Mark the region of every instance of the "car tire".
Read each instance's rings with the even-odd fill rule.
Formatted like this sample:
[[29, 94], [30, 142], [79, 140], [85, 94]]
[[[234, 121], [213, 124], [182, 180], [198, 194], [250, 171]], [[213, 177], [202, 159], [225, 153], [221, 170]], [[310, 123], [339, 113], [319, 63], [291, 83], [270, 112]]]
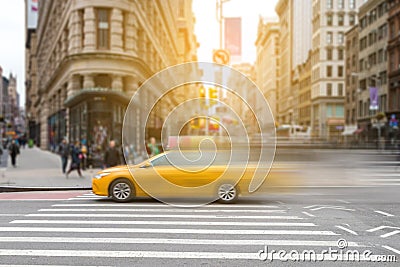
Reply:
[[124, 178], [120, 178], [112, 182], [109, 192], [112, 199], [117, 202], [127, 202], [131, 200], [132, 200], [135, 195], [135, 189], [133, 185], [129, 180]]
[[238, 198], [239, 193], [236, 187], [233, 185], [229, 183], [222, 183], [218, 188], [217, 192], [218, 200], [220, 203], [227, 204], [231, 204], [236, 202]]

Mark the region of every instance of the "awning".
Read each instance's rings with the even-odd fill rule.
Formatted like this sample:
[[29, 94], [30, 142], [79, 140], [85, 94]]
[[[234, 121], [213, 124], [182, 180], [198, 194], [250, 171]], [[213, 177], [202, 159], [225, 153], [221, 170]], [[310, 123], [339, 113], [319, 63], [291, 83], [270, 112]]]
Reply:
[[353, 125], [348, 125], [344, 127], [344, 131], [342, 133], [343, 136], [346, 136], [353, 135], [357, 129], [357, 126]]
[[361, 129], [357, 129], [354, 133], [355, 134], [359, 134], [364, 131], [364, 128], [359, 128]]

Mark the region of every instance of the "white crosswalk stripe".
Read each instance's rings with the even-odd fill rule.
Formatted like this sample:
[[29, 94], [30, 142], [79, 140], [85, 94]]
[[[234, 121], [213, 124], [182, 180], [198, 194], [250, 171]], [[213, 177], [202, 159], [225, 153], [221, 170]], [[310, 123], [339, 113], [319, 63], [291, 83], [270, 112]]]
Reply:
[[371, 163], [362, 168], [355, 168], [348, 172], [359, 184], [373, 186], [400, 186], [400, 167], [398, 161], [388, 161], [384, 162], [378, 162], [382, 165], [376, 164]]
[[[64, 258], [88, 258], [92, 257], [121, 259], [138, 258], [203, 259], [236, 260], [259, 260], [258, 251], [266, 246], [286, 247], [289, 252], [291, 248], [302, 247], [325, 249], [329, 247], [337, 247], [337, 241], [342, 234], [333, 229], [323, 229], [314, 222], [315, 218], [302, 216], [302, 214], [293, 212], [282, 205], [246, 204], [228, 205], [212, 204], [197, 208], [178, 208], [155, 202], [125, 203], [92, 203], [86, 200], [85, 204], [72, 201], [56, 204], [12, 221], [7, 225], [0, 226], [0, 257], [14, 256], [43, 258], [52, 258], [57, 262]], [[368, 247], [362, 243], [348, 241], [348, 247]], [[58, 265], [66, 265], [65, 261], [60, 261]]]

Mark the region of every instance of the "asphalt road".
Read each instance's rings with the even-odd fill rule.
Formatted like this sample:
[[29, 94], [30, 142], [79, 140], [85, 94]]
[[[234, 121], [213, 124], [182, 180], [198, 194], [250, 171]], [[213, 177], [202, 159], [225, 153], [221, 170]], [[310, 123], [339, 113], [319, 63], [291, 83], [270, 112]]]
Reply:
[[[400, 185], [396, 156], [390, 153], [346, 153], [338, 151], [311, 151], [307, 156], [317, 156], [303, 161], [281, 157], [282, 161], [298, 167], [304, 177], [301, 184], [268, 192], [264, 192], [242, 199], [236, 204], [230, 205], [212, 204], [199, 208], [176, 208], [148, 199], [143, 199], [124, 204], [117, 204], [106, 198], [94, 196], [89, 191], [59, 192], [7, 193], [0, 194], [0, 265], [6, 266], [21, 265], [111, 266], [297, 266], [298, 262], [280, 260], [278, 256], [300, 255], [306, 250], [315, 252], [320, 257], [325, 257], [324, 261], [303, 263], [304, 266], [378, 266], [366, 260], [360, 262], [342, 259], [349, 251], [369, 254], [372, 260], [393, 255], [398, 259], [395, 263], [379, 263], [379, 266], [398, 266], [400, 258], [400, 200], [398, 196]], [[343, 186], [347, 179], [352, 179], [354, 184]], [[299, 157], [303, 160], [307, 155], [300, 153]], [[325, 180], [338, 181], [333, 185]], [[343, 255], [337, 257], [334, 250]], [[282, 251], [280, 255], [272, 250]], [[268, 254], [263, 253], [267, 246]], [[330, 250], [330, 254], [323, 251]]]

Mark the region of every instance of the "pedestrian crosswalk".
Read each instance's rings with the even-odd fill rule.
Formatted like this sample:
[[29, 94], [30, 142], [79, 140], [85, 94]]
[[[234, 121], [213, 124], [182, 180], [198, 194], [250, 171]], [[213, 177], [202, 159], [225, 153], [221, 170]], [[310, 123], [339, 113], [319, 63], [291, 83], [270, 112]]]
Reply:
[[88, 192], [90, 193], [87, 193], [80, 195], [69, 198], [68, 200], [84, 200], [88, 199], [97, 200], [106, 199], [107, 197], [95, 195], [93, 192]]
[[400, 186], [400, 168], [399, 164], [395, 161], [390, 161], [388, 162], [379, 162], [380, 164], [369, 165], [362, 168], [355, 168], [351, 170], [351, 175], [356, 178], [359, 184], [371, 186]]
[[[0, 261], [6, 263], [9, 257], [18, 256], [29, 261], [33, 256], [39, 264], [47, 264], [68, 265], [69, 261], [79, 262], [83, 259], [113, 259], [113, 265], [134, 266], [132, 259], [169, 259], [178, 261], [182, 259], [208, 260], [211, 265], [219, 265], [225, 261], [238, 260], [259, 261], [259, 251], [268, 245], [278, 250], [283, 249], [289, 251], [293, 248], [303, 249], [305, 248], [314, 249], [318, 252], [329, 247], [337, 248], [338, 239], [342, 237], [343, 232], [337, 232], [335, 228], [325, 229], [312, 218], [304, 216], [301, 212], [296, 212], [282, 205], [256, 204], [237, 204], [233, 205], [213, 204], [197, 208], [178, 208], [151, 201], [135, 203], [109, 203], [84, 201], [77, 204], [74, 198], [63, 203], [55, 203], [51, 207], [38, 209], [37, 211], [11, 221], [6, 225], [0, 226]], [[362, 243], [348, 240], [347, 246], [351, 248], [366, 247]], [[78, 199], [85, 199], [91, 195], [86, 193], [84, 198]], [[175, 261], [174, 265], [181, 265]]]

